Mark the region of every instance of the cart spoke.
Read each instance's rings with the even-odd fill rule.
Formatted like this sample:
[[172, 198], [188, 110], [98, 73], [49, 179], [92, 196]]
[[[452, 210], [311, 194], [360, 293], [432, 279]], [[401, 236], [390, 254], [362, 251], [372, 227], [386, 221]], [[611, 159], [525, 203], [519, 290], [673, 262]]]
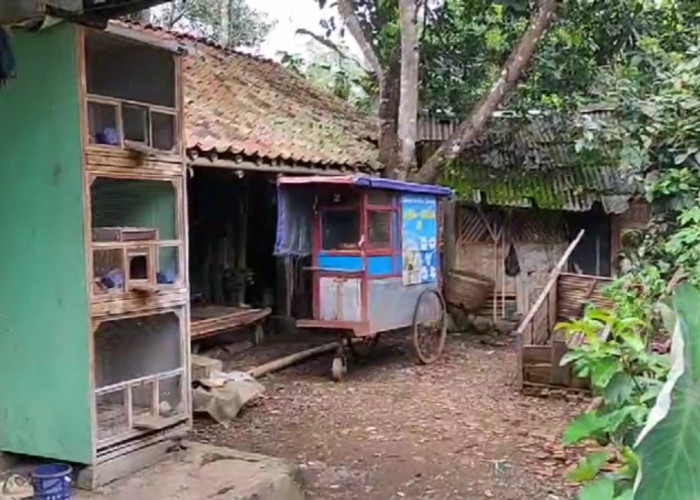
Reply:
[[434, 290], [425, 290], [419, 297], [414, 312], [413, 335], [414, 345], [419, 361], [426, 364], [435, 361], [440, 355], [444, 347], [446, 333], [445, 316], [445, 307], [442, 298], [438, 292]]

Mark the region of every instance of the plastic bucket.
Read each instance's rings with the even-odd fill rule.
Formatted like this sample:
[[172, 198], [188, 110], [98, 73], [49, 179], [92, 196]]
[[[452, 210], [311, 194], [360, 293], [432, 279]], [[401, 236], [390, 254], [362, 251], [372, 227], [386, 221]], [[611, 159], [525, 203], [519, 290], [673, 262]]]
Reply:
[[71, 500], [71, 478], [72, 470], [71, 466], [64, 464], [48, 464], [36, 467], [32, 473], [32, 480], [35, 496], [34, 498], [40, 500]]

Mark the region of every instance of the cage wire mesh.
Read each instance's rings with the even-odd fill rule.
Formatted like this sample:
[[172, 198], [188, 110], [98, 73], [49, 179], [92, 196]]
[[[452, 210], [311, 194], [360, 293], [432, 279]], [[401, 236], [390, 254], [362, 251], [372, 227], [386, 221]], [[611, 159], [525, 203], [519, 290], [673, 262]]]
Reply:
[[[161, 314], [103, 322], [95, 332], [95, 353], [94, 374], [97, 391], [96, 402], [98, 433], [98, 440], [108, 439], [130, 430], [128, 412], [132, 414], [132, 425], [144, 417], [167, 418], [184, 412], [180, 319], [175, 313]], [[132, 396], [129, 403], [128, 387], [118, 384], [129, 384]], [[179, 373], [170, 373], [179, 369]]]

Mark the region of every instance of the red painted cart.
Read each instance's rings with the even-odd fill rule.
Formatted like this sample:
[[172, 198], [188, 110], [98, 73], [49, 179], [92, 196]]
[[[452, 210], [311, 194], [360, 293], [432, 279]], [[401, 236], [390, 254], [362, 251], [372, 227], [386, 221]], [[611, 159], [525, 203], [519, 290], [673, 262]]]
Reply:
[[451, 190], [441, 187], [362, 176], [313, 177], [281, 177], [278, 181], [278, 220], [276, 256], [312, 256], [312, 266], [306, 270], [313, 274], [313, 318], [296, 320], [300, 328], [335, 330], [339, 333], [341, 341], [332, 365], [333, 379], [342, 379], [347, 372], [346, 347], [356, 351], [359, 344], [375, 345], [379, 333], [411, 327], [416, 356], [420, 363], [434, 362], [443, 351], [446, 334], [446, 316], [444, 300], [440, 292], [442, 279], [439, 258], [438, 198], [451, 196]]

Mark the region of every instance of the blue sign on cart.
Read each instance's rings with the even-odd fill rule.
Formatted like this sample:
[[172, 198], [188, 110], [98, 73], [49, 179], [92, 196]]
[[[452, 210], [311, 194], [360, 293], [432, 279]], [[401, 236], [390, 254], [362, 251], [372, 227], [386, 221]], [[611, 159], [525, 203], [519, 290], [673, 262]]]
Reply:
[[437, 216], [437, 203], [434, 196], [405, 195], [401, 197], [402, 220], [402, 273], [404, 285], [431, 283], [437, 281], [437, 274], [439, 269], [437, 242], [438, 235]]

